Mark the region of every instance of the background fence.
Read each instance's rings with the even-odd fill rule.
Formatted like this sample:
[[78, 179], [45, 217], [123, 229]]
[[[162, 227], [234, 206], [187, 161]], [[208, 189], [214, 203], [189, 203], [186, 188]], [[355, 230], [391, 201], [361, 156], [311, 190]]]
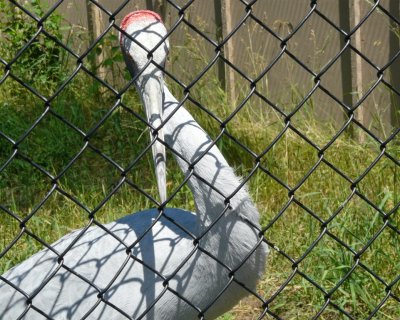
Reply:
[[[329, 71], [330, 76], [325, 81], [329, 90], [348, 104], [351, 104], [374, 83], [377, 71], [374, 66], [384, 66], [399, 50], [397, 29], [395, 22], [379, 10], [375, 10], [354, 34], [352, 45], [364, 55], [366, 59], [347, 49]], [[279, 41], [254, 21], [250, 20], [246, 22], [224, 46], [224, 51], [228, 59], [245, 73], [254, 76], [258, 73], [261, 65], [271, 61], [279, 51]], [[312, 15], [303, 28], [297, 32], [290, 44], [290, 49], [298, 59], [315, 71], [320, 69], [343, 47], [343, 36], [331, 25], [317, 15]], [[206, 0], [200, 2], [195, 0], [188, 8], [186, 19], [195, 25], [202, 32], [215, 41], [219, 41], [232, 30], [243, 15], [243, 3], [239, 1], [220, 1]], [[284, 106], [294, 105], [293, 91], [297, 91], [299, 100], [313, 85], [310, 74], [291, 60], [284, 57], [265, 78], [264, 88], [271, 100]], [[303, 18], [297, 13], [306, 11], [309, 6], [308, 1], [258, 1], [252, 5], [254, 15], [268, 26], [275, 33], [284, 39]], [[376, 132], [382, 130], [382, 123], [388, 132], [392, 126], [398, 126], [395, 108], [400, 102], [383, 86], [379, 85], [360, 108], [365, 125]], [[325, 1], [318, 2], [319, 8], [333, 24], [349, 30], [368, 13], [371, 6], [369, 1]], [[64, 1], [58, 10], [70, 23], [88, 28], [87, 6], [84, 2]], [[233, 96], [237, 96], [247, 84], [237, 72], [221, 62], [215, 70], [221, 80]], [[328, 120], [341, 121], [345, 116], [340, 108], [328, 109], [324, 106], [330, 103], [329, 99], [316, 94], [313, 98], [316, 106], [314, 112]], [[196, 34], [181, 24], [171, 36], [172, 44], [179, 46], [185, 43], [188, 33], [196, 38]], [[173, 6], [166, 4], [161, 7], [166, 24], [172, 26], [178, 17], [177, 11]], [[98, 15], [98, 26], [90, 27], [98, 37], [108, 23], [108, 15], [99, 10]], [[134, 8], [143, 8], [152, 4], [143, 0], [130, 4], [130, 8], [124, 8], [117, 17], [122, 17]], [[387, 1], [383, 6], [395, 16], [399, 16], [399, 7], [397, 1]], [[179, 66], [177, 72], [182, 68], [190, 69], [191, 65], [186, 59], [181, 59], [170, 67]], [[118, 1], [103, 1], [102, 4], [111, 11], [118, 9]], [[386, 72], [394, 77], [400, 72], [397, 64], [391, 64]], [[212, 56], [214, 47], [200, 40], [206, 55]], [[184, 6], [186, 1], [176, 2], [180, 6]], [[393, 81], [395, 86], [400, 81]], [[188, 74], [196, 74], [195, 70]], [[282, 78], [281, 73], [287, 76]]]
[[[400, 317], [399, 202], [399, 176], [398, 119], [400, 75], [399, 48], [400, 9], [398, 1], [243, 1], [186, 1], [170, 0], [156, 4], [149, 1], [119, 1], [77, 2], [64, 0], [45, 5], [37, 2], [1, 2], [2, 14], [0, 109], [0, 228], [1, 233], [0, 264], [2, 273], [74, 228], [83, 227], [94, 214], [100, 224], [155, 204], [156, 192], [147, 154], [129, 173], [132, 184], [116, 190], [120, 176], [118, 166], [126, 168], [147, 144], [142, 134], [146, 128], [137, 118], [114, 106], [118, 92], [128, 80], [122, 61], [115, 27], [125, 14], [135, 9], [153, 6], [161, 9], [168, 27], [177, 26], [171, 36], [171, 56], [166, 69], [174, 76], [167, 79], [177, 98], [182, 98], [185, 87], [190, 84], [190, 95], [193, 102], [185, 104], [210, 135], [216, 138], [221, 131], [220, 122], [234, 115], [218, 145], [239, 174], [249, 178], [249, 188], [261, 215], [265, 241], [271, 246], [271, 252], [265, 276], [259, 285], [258, 294], [247, 299], [226, 315], [226, 319], [247, 319], [261, 317], [279, 319], [309, 318], [336, 319], [384, 318], [393, 319]], [[194, 210], [190, 192], [183, 187], [169, 205]], [[124, 100], [136, 113], [142, 110], [133, 88], [125, 93]], [[172, 163], [169, 175], [169, 190], [175, 190], [183, 177]], [[208, 72], [202, 74], [215, 55], [219, 43], [225, 56], [216, 60]], [[90, 141], [85, 154], [80, 154], [83, 141]], [[253, 174], [254, 165], [260, 158], [261, 164]], [[204, 113], [198, 105], [208, 110], [213, 116]]]

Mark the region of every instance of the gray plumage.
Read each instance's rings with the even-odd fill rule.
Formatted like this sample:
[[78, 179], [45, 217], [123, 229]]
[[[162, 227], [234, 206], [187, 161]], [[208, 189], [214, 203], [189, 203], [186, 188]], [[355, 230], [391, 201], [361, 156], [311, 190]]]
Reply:
[[[54, 319], [80, 319], [86, 316], [90, 319], [125, 319], [123, 315], [99, 299], [98, 291], [87, 283], [92, 283], [101, 290], [108, 288], [101, 298], [121, 309], [126, 315], [132, 318], [163, 320], [197, 319], [200, 312], [172, 293], [177, 292], [200, 310], [204, 310], [230, 282], [229, 288], [205, 313], [205, 319], [213, 319], [232, 308], [248, 292], [231, 280], [229, 271], [214, 259], [211, 255], [232, 269], [238, 267], [259, 241], [258, 232], [246, 220], [259, 227], [259, 215], [245, 188], [240, 189], [230, 200], [230, 208], [224, 215], [200, 240], [197, 248], [190, 236], [175, 224], [172, 220], [194, 235], [199, 236], [217, 219], [225, 207], [224, 200], [238, 188], [240, 181], [217, 148], [213, 146], [194, 167], [194, 172], [208, 183], [193, 176], [187, 181], [195, 199], [196, 213], [178, 209], [166, 209], [165, 214], [130, 252], [137, 260], [127, 255], [125, 246], [101, 228], [91, 227], [66, 254], [63, 263], [69, 269], [83, 276], [88, 282], [81, 279], [62, 266], [45, 286], [33, 297], [32, 304]], [[210, 147], [212, 140], [184, 108], [180, 107], [163, 126], [163, 136], [167, 144], [188, 161], [193, 162]], [[58, 267], [57, 256], [46, 248], [0, 276], [30, 294], [35, 293], [40, 286]], [[171, 115], [179, 105], [163, 82], [162, 73], [150, 64], [137, 84], [147, 110], [149, 102], [160, 101], [164, 119]], [[105, 225], [106, 229], [111, 231], [128, 246], [135, 242], [151, 225], [159, 214], [158, 210], [153, 209], [139, 212]], [[126, 32], [150, 48], [162, 38], [166, 31], [162, 23], [150, 15], [141, 14], [126, 27]], [[233, 276], [253, 291], [264, 270], [268, 249], [265, 244], [261, 244]], [[26, 309], [26, 298], [0, 279], [0, 319], [18, 319]], [[130, 39], [121, 35], [121, 45], [129, 68], [134, 75], [140, 68], [141, 63], [147, 59], [147, 53], [137, 49]], [[63, 252], [81, 231], [74, 231], [52, 245], [59, 252]], [[158, 63], [164, 61], [169, 47], [165, 43], [154, 55]], [[22, 319], [46, 319], [32, 308], [25, 315]], [[185, 175], [189, 174], [188, 164], [179, 157], [174, 157]], [[122, 271], [114, 282], [110, 282], [121, 267]], [[175, 271], [189, 255], [190, 257], [180, 270]], [[170, 280], [166, 283], [153, 270]], [[152, 117], [161, 123], [155, 111]], [[93, 305], [97, 307], [89, 314]], [[213, 189], [223, 191], [223, 195]], [[159, 298], [158, 302], [153, 306], [154, 301]]]

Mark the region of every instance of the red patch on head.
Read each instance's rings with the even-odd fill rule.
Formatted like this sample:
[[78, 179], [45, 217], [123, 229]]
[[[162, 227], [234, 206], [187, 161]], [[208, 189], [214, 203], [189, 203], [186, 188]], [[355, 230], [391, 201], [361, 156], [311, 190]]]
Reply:
[[135, 21], [140, 20], [149, 19], [158, 21], [162, 23], [162, 20], [160, 16], [156, 13], [152, 11], [148, 10], [139, 10], [130, 13], [124, 17], [122, 21], [120, 26], [122, 30], [126, 30], [129, 25]]

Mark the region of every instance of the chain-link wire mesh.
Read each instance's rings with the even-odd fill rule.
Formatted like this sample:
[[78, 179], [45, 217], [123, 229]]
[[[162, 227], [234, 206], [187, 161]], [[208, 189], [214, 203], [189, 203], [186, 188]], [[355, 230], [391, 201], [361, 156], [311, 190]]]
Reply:
[[[122, 112], [142, 126], [149, 125], [139, 111], [126, 103], [123, 97], [133, 91], [135, 79], [126, 80], [123, 85], [114, 86], [91, 67], [91, 54], [107, 43], [109, 35], [122, 32], [116, 17], [132, 3], [127, 0], [122, 2], [112, 11], [99, 1], [91, 1], [107, 19], [107, 25], [88, 47], [78, 53], [59, 36], [52, 33], [51, 19], [64, 0], [60, 0], [45, 12], [34, 11], [24, 4], [13, 0], [4, 5], [14, 7], [35, 32], [10, 57], [0, 57], [3, 68], [0, 83], [4, 88], [9, 81], [20, 87], [18, 94], [27, 93], [33, 101], [25, 101], [24, 109], [38, 100], [43, 109], [38, 113], [32, 112], [30, 119], [15, 137], [0, 130], [3, 149], [0, 167], [3, 183], [2, 190], [12, 189], [7, 180], [13, 181], [11, 167], [16, 166], [15, 172], [25, 171], [42, 177], [45, 193], [38, 193], [36, 202], [27, 204], [25, 213], [20, 212], [18, 202], [24, 202], [24, 188], [12, 194], [19, 198], [10, 206], [10, 193], [3, 193], [0, 204], [3, 229], [14, 229], [12, 236], [3, 240], [0, 256], [3, 272], [26, 258], [9, 258], [24, 246], [43, 247], [54, 255], [54, 267], [33, 292], [19, 286], [5, 275], [0, 276], [3, 287], [22, 297], [25, 307], [19, 318], [40, 314], [43, 318], [57, 319], [57, 315], [37, 308], [35, 301], [61, 270], [89, 286], [90, 294], [95, 297], [84, 316], [74, 317], [72, 305], [70, 318], [90, 318], [100, 307], [115, 309], [120, 318], [143, 319], [167, 293], [172, 293], [201, 319], [206, 319], [208, 310], [216, 303], [224, 300], [224, 294], [234, 283], [249, 293], [248, 317], [274, 319], [292, 318], [291, 310], [282, 311], [282, 305], [291, 299], [298, 318], [349, 319], [382, 317], [395, 318], [400, 316], [400, 301], [397, 245], [399, 240], [398, 211], [400, 205], [395, 186], [379, 204], [371, 193], [364, 191], [366, 178], [375, 179], [380, 175], [396, 184], [399, 161], [395, 146], [399, 128], [395, 128], [383, 139], [356, 115], [377, 87], [382, 85], [396, 98], [400, 93], [387, 72], [393, 64], [398, 64], [399, 50], [382, 66], [378, 66], [354, 44], [357, 33], [374, 13], [378, 12], [389, 20], [393, 30], [400, 28], [399, 16], [392, 15], [383, 1], [375, 0], [350, 30], [346, 30], [319, 8], [319, 1], [310, 1], [308, 11], [300, 14], [299, 22], [284, 37], [263, 21], [254, 9], [258, 1], [237, 0], [241, 5], [241, 16], [221, 39], [216, 41], [189, 19], [187, 13], [196, 1], [179, 2], [168, 0], [164, 3], [178, 18], [171, 23], [166, 39], [172, 37], [177, 27], [184, 26], [214, 49], [211, 58], [186, 84], [178, 74], [163, 68], [169, 83], [179, 97], [179, 106], [189, 104], [200, 113], [205, 113], [217, 130], [209, 147], [196, 160], [186, 159], [166, 143], [167, 149], [187, 164], [188, 171], [170, 191], [168, 201], [160, 203], [147, 187], [140, 184], [141, 173], [138, 165], [151, 151], [155, 138], [124, 163], [115, 159], [113, 152], [102, 147], [106, 142], [95, 137], [102, 130], [114, 130], [106, 125], [116, 112]], [[248, 249], [245, 259], [232, 267], [216, 257], [209, 248], [202, 246], [201, 239], [228, 214], [232, 199], [247, 184], [267, 179], [286, 195], [280, 208], [262, 221], [262, 228], [246, 221], [257, 233], [259, 241]], [[93, 226], [97, 226], [127, 254], [123, 265], [116, 265], [106, 287], [99, 287], [87, 275], [68, 267], [68, 253]], [[194, 177], [224, 198], [223, 209], [201, 234], [195, 234], [169, 217], [164, 208], [178, 206], [188, 181]], [[138, 258], [137, 251], [141, 241], [152, 233], [152, 228], [165, 219], [171, 222], [193, 242], [192, 249], [172, 272], [165, 274], [152, 268], [148, 261]], [[226, 271], [223, 288], [204, 306], [198, 306], [169, 284], [199, 250], [217, 263]], [[139, 315], [128, 314], [121, 305], [107, 299], [114, 282], [123, 275], [125, 266], [135, 260], [161, 280], [163, 288]], [[105, 227], [100, 212], [113, 206], [113, 198], [124, 189], [132, 197], [144, 197], [148, 207], [158, 207], [158, 213], [145, 231], [132, 243]], [[224, 54], [229, 41], [248, 23], [255, 24], [279, 43], [278, 53], [270, 61], [266, 61], [256, 76], [250, 76]], [[239, 187], [227, 195], [194, 169], [213, 145], [222, 148], [227, 143], [239, 150], [252, 164], [244, 173]], [[299, 32], [307, 28], [308, 20], [317, 16], [332, 28], [341, 40], [340, 50], [322, 67], [316, 70], [305, 63], [291, 49], [291, 43]], [[193, 88], [221, 61], [246, 83], [245, 94], [222, 116], [193, 94]], [[40, 213], [54, 197], [60, 204], [65, 198], [80, 210], [86, 218], [76, 225], [84, 229], [71, 234], [69, 245], [61, 250], [57, 249], [36, 232], [33, 222], [42, 221]], [[313, 85], [289, 111], [271, 100], [268, 93], [258, 88], [282, 59], [289, 59], [312, 79]], [[348, 53], [358, 57], [376, 72], [375, 78], [354, 103], [350, 104], [329, 89], [324, 83], [334, 65]], [[346, 120], [336, 128], [334, 134], [322, 145], [299, 128], [294, 119], [309, 104], [316, 92], [323, 93], [338, 105]], [[54, 106], [81, 74], [95, 84], [96, 94], [106, 92], [108, 107], [86, 128], [67, 112]], [[251, 103], [254, 98], [260, 101], [261, 109], [273, 111], [283, 124], [266, 145], [259, 145], [257, 152], [228, 128]], [[97, 205], [92, 208], [85, 203], [90, 191], [74, 192], [67, 186], [74, 185], [78, 172], [68, 181], [63, 180], [89, 151], [91, 155], [82, 165], [90, 165], [92, 158], [100, 158], [105, 167], [94, 170], [113, 172], [112, 188], [105, 191]], [[291, 132], [313, 156], [297, 180], [287, 181], [274, 171], [274, 162], [265, 161]], [[37, 86], [35, 81], [41, 74], [40, 68], [32, 75], [25, 75], [19, 66], [28, 54], [27, 64], [34, 65], [41, 56], [32, 49], [39, 44], [54, 56], [65, 55], [71, 68], [67, 77], [53, 79], [54, 86]], [[36, 160], [42, 138], [45, 144], [56, 143], [62, 137], [47, 140], [37, 129], [48, 124], [49, 119], [73, 135], [71, 145], [75, 145], [75, 150], [58, 150], [65, 155], [65, 162], [55, 169]], [[350, 190], [344, 198], [336, 199], [337, 207], [322, 213], [311, 205], [301, 190], [322, 167], [331, 173], [317, 184], [323, 193], [332, 186]], [[247, 259], [260, 249], [262, 243], [268, 244], [270, 253], [262, 285], [256, 291], [235, 276]], [[339, 143], [355, 128], [360, 136], [353, 137], [365, 152], [374, 155], [372, 160], [353, 164], [359, 170], [353, 175], [327, 155], [336, 143], [347, 154], [350, 167], [352, 149], [347, 149]], [[349, 230], [353, 237], [360, 240], [356, 247], [335, 230], [343, 221], [338, 218], [356, 201], [364, 203], [375, 213], [358, 212], [371, 222], [368, 235], [361, 229]], [[275, 226], [287, 219], [295, 206], [314, 228], [314, 236], [303, 230], [282, 242], [276, 236]], [[333, 251], [337, 248], [336, 262], [328, 262], [325, 254], [315, 257], [321, 267], [317, 273], [304, 263], [316, 252]], [[269, 264], [276, 264], [278, 269], [289, 267], [287, 274], [276, 279], [269, 268]], [[285, 248], [287, 242], [302, 242], [304, 238], [309, 238], [297, 253]], [[324, 282], [332, 271], [337, 275], [327, 287]], [[375, 259], [387, 267], [377, 269], [369, 263]], [[12, 118], [2, 114], [1, 122], [14, 125]], [[344, 294], [354, 303], [342, 303], [338, 296]], [[361, 143], [367, 138], [375, 147], [370, 150]], [[362, 307], [356, 303], [355, 295], [361, 295]], [[291, 230], [299, 226], [288, 223], [283, 227]], [[312, 292], [302, 298], [297, 295], [301, 291]], [[116, 141], [116, 148], [130, 148]], [[261, 211], [262, 206], [253, 194], [255, 202]], [[88, 97], [84, 92], [80, 92], [82, 100]], [[49, 230], [56, 227], [48, 221]], [[385, 253], [386, 246], [395, 248]], [[84, 111], [77, 118], [87, 116]], [[311, 296], [316, 300], [304, 301]], [[149, 64], [154, 63], [149, 54]], [[375, 247], [380, 240], [382, 247]], [[96, 178], [87, 176], [86, 181]]]

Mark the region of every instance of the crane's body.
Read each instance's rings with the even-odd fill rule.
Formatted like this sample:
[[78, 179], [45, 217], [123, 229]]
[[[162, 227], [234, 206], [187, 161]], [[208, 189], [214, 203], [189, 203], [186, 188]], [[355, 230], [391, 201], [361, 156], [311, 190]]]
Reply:
[[[240, 181], [217, 148], [209, 137], [183, 107], [178, 107], [178, 102], [161, 82], [161, 98], [163, 118], [171, 116], [163, 127], [163, 137], [170, 148], [180, 155], [176, 159], [184, 174], [191, 173], [188, 164], [202, 157], [193, 168], [195, 174], [187, 181], [193, 194], [197, 212], [193, 213], [184, 210], [167, 208], [161, 216], [157, 209], [142, 211], [105, 225], [116, 237], [99, 227], [92, 227], [67, 251], [60, 268], [57, 255], [48, 249], [41, 251], [2, 275], [0, 279], [0, 319], [17, 319], [24, 314], [23, 319], [47, 319], [43, 315], [33, 309], [38, 308], [51, 319], [115, 319], [134, 318], [161, 320], [195, 319], [205, 310], [205, 319], [213, 319], [229, 309], [248, 293], [232, 279], [239, 281], [254, 290], [257, 282], [264, 270], [268, 248], [262, 243], [253, 251], [259, 240], [257, 229], [259, 216], [245, 188], [241, 188], [229, 201], [230, 208], [218, 219], [226, 207], [225, 201], [240, 185]], [[74, 240], [81, 231], [76, 231], [65, 236], [52, 245], [58, 252], [63, 252]], [[12, 287], [11, 283], [33, 298], [27, 305], [27, 298]], [[152, 229], [132, 248], [126, 250], [153, 225]], [[213, 302], [227, 285], [230, 286], [217, 301]], [[50, 280], [42, 289], [42, 284], [49, 276]], [[217, 222], [204, 234], [205, 230], [215, 221]], [[34, 306], [25, 314], [28, 304]], [[202, 236], [198, 242], [193, 239]], [[232, 275], [228, 269], [235, 270]]]

